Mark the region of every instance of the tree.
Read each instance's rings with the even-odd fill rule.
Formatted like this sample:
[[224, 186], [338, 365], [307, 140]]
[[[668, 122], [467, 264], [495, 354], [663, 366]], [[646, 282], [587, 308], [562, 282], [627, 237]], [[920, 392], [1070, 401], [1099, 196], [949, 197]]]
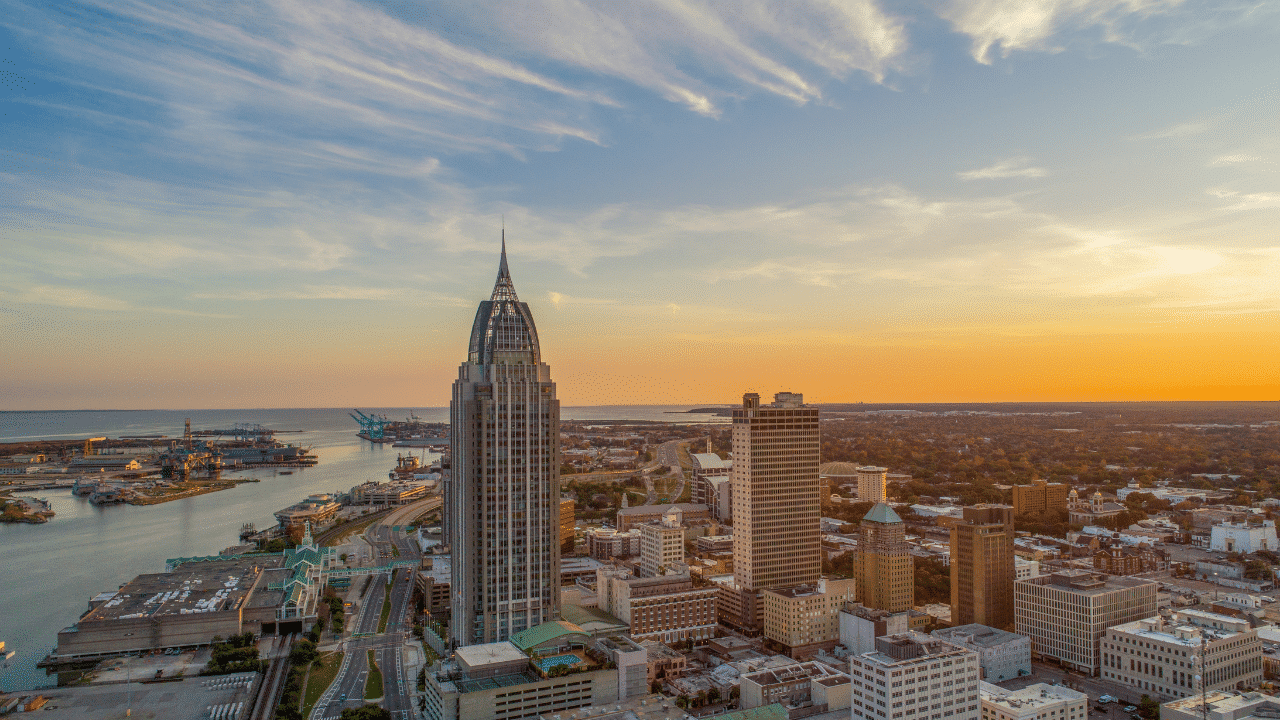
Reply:
[[1143, 694], [1139, 703], [1139, 714], [1147, 720], [1159, 720], [1160, 712], [1160, 705], [1149, 697], [1147, 694]]
[[720, 692], [718, 688], [713, 687], [709, 691], [707, 695], [707, 700], [713, 704], [719, 702], [721, 698]]
[[342, 711], [341, 720], [392, 720], [392, 716], [389, 710], [373, 705], [367, 705], [354, 709], [349, 708]]

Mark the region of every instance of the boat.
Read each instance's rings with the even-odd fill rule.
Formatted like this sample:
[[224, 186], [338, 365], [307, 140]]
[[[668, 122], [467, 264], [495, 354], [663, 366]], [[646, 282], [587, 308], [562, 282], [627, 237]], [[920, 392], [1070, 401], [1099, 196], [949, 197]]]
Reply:
[[9, 651], [3, 654], [4, 661], [7, 661], [16, 655], [16, 651]]
[[279, 471], [278, 474], [281, 475], [289, 475], [293, 474], [293, 471], [289, 471], [285, 470], [287, 471]]

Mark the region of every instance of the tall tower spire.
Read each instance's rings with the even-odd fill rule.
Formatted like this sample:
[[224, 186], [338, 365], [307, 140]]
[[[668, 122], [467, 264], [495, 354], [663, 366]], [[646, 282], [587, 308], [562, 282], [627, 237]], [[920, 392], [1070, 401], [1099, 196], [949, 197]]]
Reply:
[[452, 468], [445, 480], [447, 529], [452, 550], [450, 641], [454, 647], [497, 642], [559, 616], [559, 406], [549, 368], [541, 359], [535, 325], [528, 305], [517, 298], [508, 268], [504, 227], [498, 275], [491, 300], [480, 302], [473, 325], [467, 361], [461, 364], [450, 404]]

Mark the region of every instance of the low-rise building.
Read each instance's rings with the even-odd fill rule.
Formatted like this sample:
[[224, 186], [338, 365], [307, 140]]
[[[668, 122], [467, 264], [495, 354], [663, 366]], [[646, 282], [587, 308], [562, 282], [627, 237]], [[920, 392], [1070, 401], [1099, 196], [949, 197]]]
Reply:
[[949, 628], [934, 630], [931, 635], [978, 653], [985, 682], [996, 683], [1031, 674], [1031, 646], [1029, 637], [979, 624], [971, 624]]
[[936, 720], [943, 717], [953, 720], [977, 720], [982, 716], [979, 690], [981, 669], [977, 653], [919, 633], [910, 632], [903, 634], [877, 638], [875, 651], [853, 656], [850, 660], [852, 718], [870, 720]]
[[1014, 582], [1015, 632], [1030, 638], [1033, 657], [1056, 660], [1065, 666], [1095, 676], [1100, 671], [1100, 644], [1107, 627], [1154, 616], [1157, 608], [1157, 582], [1126, 577], [1103, 576], [1083, 570], [1072, 569]]
[[1229, 587], [1234, 587], [1258, 592], [1274, 589], [1274, 583], [1272, 577], [1246, 577], [1246, 569], [1245, 564], [1223, 560], [1198, 560], [1195, 565], [1195, 574], [1198, 579]]
[[662, 520], [664, 516], [674, 512], [678, 514], [680, 523], [688, 523], [696, 521], [705, 521], [711, 519], [710, 509], [706, 505], [690, 503], [681, 503], [668, 505], [651, 505], [623, 508], [619, 509], [616, 514], [616, 526], [621, 533], [639, 525]]
[[840, 610], [856, 600], [855, 580], [851, 579], [821, 578], [817, 584], [778, 590], [764, 590], [762, 594], [764, 609], [764, 633], [766, 637], [786, 647], [791, 657], [805, 657], [821, 649], [832, 649], [840, 640]]
[[[547, 716], [589, 706], [601, 706], [645, 694], [645, 651], [623, 636], [592, 643], [568, 623], [556, 622], [525, 630], [510, 641], [459, 647], [452, 658], [437, 663], [426, 672], [425, 715], [432, 720], [515, 720]], [[568, 668], [571, 672], [560, 675], [556, 668]], [[615, 662], [616, 668], [607, 668], [607, 662]]]
[[632, 637], [637, 640], [654, 640], [662, 642], [700, 641], [714, 637], [717, 620], [717, 586], [695, 587], [690, 575], [670, 575], [648, 578], [636, 578], [627, 570], [601, 567], [597, 572], [597, 601], [599, 608], [627, 623]]
[[1202, 689], [1196, 676], [1205, 677], [1205, 689], [1217, 690], [1257, 686], [1263, 679], [1262, 642], [1247, 620], [1198, 610], [1181, 610], [1164, 617], [1160, 615], [1110, 627], [1101, 644], [1103, 678], [1135, 688], [1145, 693], [1166, 698], [1184, 697]]
[[606, 561], [617, 558], [624, 558], [639, 555], [641, 551], [641, 538], [639, 530], [635, 529], [624, 532], [603, 528], [593, 528], [586, 533], [587, 552], [590, 557], [600, 561]]
[[796, 715], [844, 710], [850, 707], [850, 676], [821, 662], [803, 662], [782, 667], [741, 674], [740, 682], [740, 707], [745, 710], [779, 703], [791, 711], [804, 709], [808, 711]]
[[1038, 576], [1040, 573], [1040, 563], [1036, 560], [1029, 560], [1015, 555], [1014, 560], [1015, 580], [1020, 580]]
[[1280, 716], [1280, 698], [1256, 692], [1211, 692], [1204, 695], [1197, 693], [1185, 698], [1165, 703], [1160, 707], [1160, 719], [1165, 720], [1271, 720]]
[[406, 504], [425, 497], [428, 488], [426, 484], [400, 481], [378, 482], [371, 481], [351, 488], [350, 495], [352, 504], [381, 506]]
[[866, 607], [860, 604], [848, 604], [840, 609], [838, 617], [840, 643], [853, 655], [858, 655], [875, 650], [875, 639], [879, 637], [902, 634], [910, 631], [908, 611], [894, 612]]
[[1087, 720], [1089, 697], [1084, 693], [1063, 686], [1038, 683], [1019, 690], [1008, 690], [984, 681], [980, 687], [983, 720]]
[[1260, 551], [1276, 551], [1279, 547], [1274, 520], [1249, 519], [1241, 522], [1226, 522], [1212, 526], [1209, 549], [1220, 552], [1234, 552], [1248, 554]]
[[315, 494], [296, 504], [276, 512], [275, 516], [283, 529], [287, 530], [292, 527], [302, 526], [309, 523], [313, 528], [321, 526], [335, 517], [342, 506], [329, 494]]
[[651, 640], [645, 640], [638, 643], [647, 650], [647, 682], [653, 683], [663, 679], [680, 677], [685, 671], [687, 667], [687, 657], [683, 654], [660, 642]]
[[637, 527], [641, 539], [640, 570], [645, 576], [652, 577], [664, 574], [671, 566], [684, 564], [684, 532], [681, 527], [678, 513], [669, 513], [660, 521], [641, 524]]

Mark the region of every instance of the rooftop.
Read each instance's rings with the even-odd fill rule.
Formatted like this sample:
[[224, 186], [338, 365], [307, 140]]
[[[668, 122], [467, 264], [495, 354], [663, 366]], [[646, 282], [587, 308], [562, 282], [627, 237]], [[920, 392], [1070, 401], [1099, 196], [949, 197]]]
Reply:
[[986, 648], [1001, 646], [1007, 643], [1025, 640], [1026, 636], [990, 627], [980, 624], [969, 624], [950, 628], [937, 629], [932, 632], [932, 636]]
[[980, 695], [983, 702], [1002, 706], [1007, 709], [1015, 709], [1040, 708], [1062, 702], [1081, 701], [1088, 702], [1087, 696], [1083, 693], [1063, 686], [1040, 683], [1031, 685], [1019, 690], [1007, 690], [991, 683], [980, 682]]
[[587, 633], [579, 626], [563, 620], [556, 620], [546, 622], [513, 635], [510, 639], [510, 644], [521, 650], [529, 650], [550, 641], [573, 634], [586, 635]]
[[236, 610], [240, 607], [263, 571], [278, 564], [279, 556], [235, 556], [206, 562], [181, 564], [167, 573], [140, 575], [124, 585], [108, 600], [83, 617], [80, 622], [120, 620]]
[[622, 508], [617, 511], [617, 515], [643, 515], [664, 514], [672, 510], [689, 511], [707, 511], [707, 506], [702, 504], [686, 503], [677, 503], [679, 504], [635, 506], [626, 508]]
[[866, 521], [884, 523], [902, 523], [901, 519], [894, 510], [885, 503], [882, 502], [875, 505], [862, 520]]
[[514, 644], [508, 641], [459, 647], [455, 652], [458, 659], [471, 668], [483, 667], [487, 665], [512, 662], [527, 661], [529, 657]]
[[1015, 581], [1019, 583], [1027, 583], [1037, 585], [1052, 585], [1075, 594], [1086, 595], [1098, 595], [1118, 590], [1149, 586], [1154, 590], [1158, 587], [1155, 582], [1136, 578], [1107, 575], [1080, 569], [1068, 569], [1045, 575]]

